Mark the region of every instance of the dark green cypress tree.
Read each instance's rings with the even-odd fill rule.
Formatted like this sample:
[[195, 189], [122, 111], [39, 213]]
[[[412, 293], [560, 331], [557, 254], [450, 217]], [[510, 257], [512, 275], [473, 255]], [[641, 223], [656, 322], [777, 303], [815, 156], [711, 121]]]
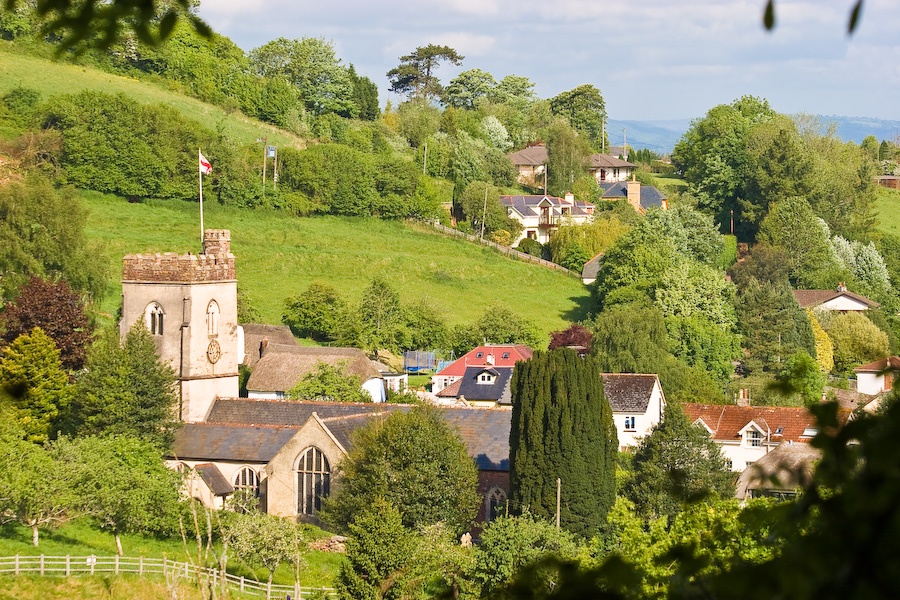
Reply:
[[536, 352], [531, 360], [517, 364], [511, 382], [513, 409], [510, 442], [510, 469], [512, 500], [518, 511], [528, 510], [539, 518], [553, 519], [556, 511], [556, 479], [561, 479], [561, 525], [574, 533], [588, 537], [597, 533], [615, 499], [615, 470], [618, 442], [610, 407], [604, 395], [600, 370], [594, 358], [582, 358], [572, 349], [559, 349], [548, 352]]

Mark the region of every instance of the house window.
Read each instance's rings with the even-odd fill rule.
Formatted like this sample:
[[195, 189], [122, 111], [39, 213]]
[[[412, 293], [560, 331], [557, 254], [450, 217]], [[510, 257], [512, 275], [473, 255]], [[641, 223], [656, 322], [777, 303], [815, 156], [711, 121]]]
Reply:
[[212, 300], [209, 304], [207, 310], [207, 319], [208, 335], [213, 336], [218, 335], [219, 307], [216, 301]]
[[625, 431], [634, 431], [636, 428], [636, 416], [625, 416]]
[[164, 313], [160, 304], [155, 302], [148, 305], [145, 311], [145, 321], [147, 329], [150, 331], [151, 335], [158, 336], [162, 336], [164, 329]]
[[491, 489], [485, 497], [486, 510], [485, 513], [485, 522], [489, 522], [505, 513], [506, 507], [507, 496], [504, 490], [498, 487]]
[[747, 432], [748, 445], [752, 447], [757, 447], [761, 446], [762, 442], [762, 433], [756, 430], [751, 430]]
[[476, 354], [476, 358], [480, 358], [479, 359], [483, 357], [483, 352], [477, 352]]
[[725, 465], [728, 471], [733, 470], [733, 461], [730, 459], [725, 459]]
[[494, 376], [488, 373], [481, 373], [478, 378], [478, 384], [490, 384], [494, 382], [495, 378]]
[[534, 230], [528, 230], [526, 233], [526, 238], [534, 240], [537, 236], [537, 232]]
[[297, 507], [298, 515], [306, 515], [311, 516], [321, 509], [322, 499], [328, 496], [330, 491], [330, 468], [327, 458], [321, 450], [315, 447], [309, 447], [299, 457], [297, 468]]

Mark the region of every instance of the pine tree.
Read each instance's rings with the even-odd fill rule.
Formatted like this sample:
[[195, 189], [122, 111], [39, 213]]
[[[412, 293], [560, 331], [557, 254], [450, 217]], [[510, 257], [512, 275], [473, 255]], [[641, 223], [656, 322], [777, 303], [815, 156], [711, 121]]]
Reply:
[[31, 442], [45, 442], [54, 432], [54, 425], [61, 412], [67, 408], [71, 394], [69, 379], [60, 361], [60, 354], [53, 341], [41, 328], [35, 327], [30, 334], [22, 334], [0, 352], [0, 388], [10, 389], [12, 412], [16, 421]]
[[138, 323], [130, 329], [121, 345], [115, 331], [109, 331], [90, 349], [86, 372], [79, 378], [67, 426], [79, 435], [127, 435], [137, 437], [160, 448], [167, 448], [171, 442], [177, 425], [176, 413], [175, 372], [159, 358], [154, 341], [142, 323]]
[[560, 525], [576, 534], [590, 536], [598, 531], [615, 499], [615, 471], [618, 443], [610, 406], [605, 398], [599, 367], [594, 358], [581, 359], [575, 351], [567, 348], [546, 352], [536, 352], [531, 360], [517, 365], [512, 378], [513, 413], [510, 441], [510, 469], [512, 500], [519, 510], [528, 510], [539, 518], [553, 518], [556, 512], [557, 477], [561, 480]]

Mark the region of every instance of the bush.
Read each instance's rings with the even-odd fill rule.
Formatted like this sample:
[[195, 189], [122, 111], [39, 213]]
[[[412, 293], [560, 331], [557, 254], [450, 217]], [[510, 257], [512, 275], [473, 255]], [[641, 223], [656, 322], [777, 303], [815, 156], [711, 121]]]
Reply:
[[524, 238], [518, 243], [517, 249], [521, 252], [531, 255], [531, 256], [542, 257], [544, 253], [544, 246], [536, 240], [531, 238]]

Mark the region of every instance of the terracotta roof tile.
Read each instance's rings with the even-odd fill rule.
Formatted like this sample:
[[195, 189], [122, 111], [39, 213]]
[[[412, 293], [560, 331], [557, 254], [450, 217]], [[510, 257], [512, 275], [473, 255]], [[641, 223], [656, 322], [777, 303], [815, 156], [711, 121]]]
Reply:
[[[518, 344], [509, 344], [505, 345], [485, 345], [475, 348], [446, 367], [435, 375], [440, 376], [450, 376], [463, 377], [468, 366], [492, 366], [496, 368], [512, 368], [520, 360], [529, 360], [533, 355], [533, 351], [529, 346]], [[494, 359], [492, 365], [488, 361], [489, 355]]]
[[[806, 408], [798, 407], [716, 405], [692, 403], [684, 403], [682, 407], [689, 420], [695, 423], [699, 418], [712, 432], [712, 439], [719, 441], [736, 441], [740, 439], [740, 431], [751, 422], [755, 422], [763, 431], [768, 433], [772, 441], [808, 442], [812, 437], [810, 433], [817, 430], [818, 426], [814, 417]], [[845, 423], [850, 411], [842, 411], [839, 415], [839, 420]]]

